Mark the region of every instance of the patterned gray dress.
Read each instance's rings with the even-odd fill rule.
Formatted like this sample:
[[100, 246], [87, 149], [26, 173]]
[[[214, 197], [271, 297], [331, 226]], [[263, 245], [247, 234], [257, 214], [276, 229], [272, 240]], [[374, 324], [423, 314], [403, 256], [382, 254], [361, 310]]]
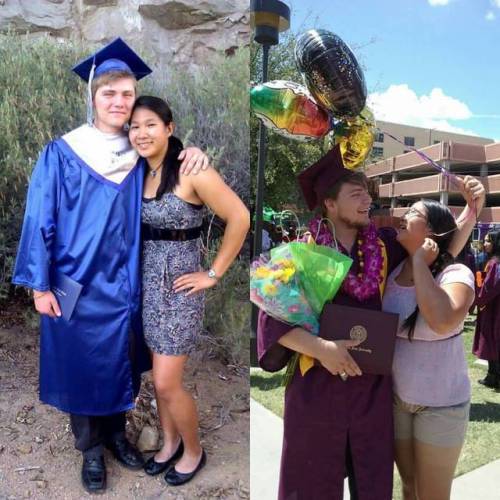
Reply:
[[[186, 241], [150, 240], [143, 241], [142, 277], [143, 293], [143, 323], [145, 339], [148, 346], [155, 353], [169, 355], [189, 354], [196, 345], [202, 327], [204, 312], [204, 292], [185, 297], [187, 290], [176, 293], [172, 290], [174, 280], [187, 273], [200, 271], [201, 242], [199, 238]], [[142, 223], [163, 229], [187, 229], [201, 226], [205, 210], [200, 206], [186, 202], [170, 192], [166, 192], [160, 199], [143, 199], [142, 208]]]

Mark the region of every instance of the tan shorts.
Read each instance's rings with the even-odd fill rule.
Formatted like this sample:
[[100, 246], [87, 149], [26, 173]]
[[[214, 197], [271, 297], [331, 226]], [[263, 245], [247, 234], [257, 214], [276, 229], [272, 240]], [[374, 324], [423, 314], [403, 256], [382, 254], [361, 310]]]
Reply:
[[415, 405], [404, 402], [398, 396], [394, 394], [394, 415], [395, 439], [402, 440], [416, 439], [427, 444], [442, 447], [450, 447], [461, 446], [464, 441], [469, 417], [470, 401], [457, 405], [445, 407], [428, 407]]

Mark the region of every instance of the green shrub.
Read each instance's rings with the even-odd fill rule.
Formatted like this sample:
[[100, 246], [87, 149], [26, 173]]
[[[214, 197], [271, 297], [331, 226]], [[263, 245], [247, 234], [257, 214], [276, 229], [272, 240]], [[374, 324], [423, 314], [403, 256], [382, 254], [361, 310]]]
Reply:
[[240, 49], [235, 55], [229, 58], [214, 54], [209, 66], [190, 73], [173, 68], [167, 68], [163, 71], [159, 71], [156, 79], [145, 80], [143, 91], [162, 97], [171, 104], [179, 138], [185, 142], [196, 145], [210, 154], [219, 171], [223, 174], [226, 181], [248, 205], [250, 176], [249, 165], [249, 49]]
[[20, 36], [0, 35], [0, 127], [0, 299], [6, 299], [11, 288], [9, 283], [23, 215], [27, 186], [31, 171], [40, 151], [49, 140], [80, 124], [84, 108], [84, 103], [81, 97], [82, 87], [69, 69], [81, 55], [81, 48], [68, 44], [61, 44], [46, 38], [31, 40]]
[[[240, 256], [215, 287], [207, 290], [206, 295], [206, 306], [204, 322], [205, 329], [209, 334], [209, 340], [217, 356], [232, 364], [249, 365], [249, 342], [248, 335], [250, 326], [251, 306], [249, 299], [249, 276], [248, 257]], [[220, 241], [211, 241], [204, 251], [204, 267], [209, 268], [220, 245]]]

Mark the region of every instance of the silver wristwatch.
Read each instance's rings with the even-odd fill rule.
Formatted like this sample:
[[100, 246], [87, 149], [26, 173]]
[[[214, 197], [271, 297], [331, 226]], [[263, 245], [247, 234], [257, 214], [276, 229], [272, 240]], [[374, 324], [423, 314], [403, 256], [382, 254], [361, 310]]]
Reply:
[[215, 270], [212, 268], [211, 267], [208, 271], [208, 277], [212, 279], [218, 280]]

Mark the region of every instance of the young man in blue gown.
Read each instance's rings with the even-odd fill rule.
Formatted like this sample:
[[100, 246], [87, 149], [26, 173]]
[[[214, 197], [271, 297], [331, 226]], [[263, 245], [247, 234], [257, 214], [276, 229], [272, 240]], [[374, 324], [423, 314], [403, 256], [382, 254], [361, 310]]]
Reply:
[[[139, 389], [141, 372], [150, 369], [150, 359], [142, 335], [140, 308], [140, 212], [144, 171], [143, 163], [131, 147], [125, 130], [136, 96], [136, 81], [152, 72], [147, 65], [119, 38], [72, 69], [88, 83], [88, 123], [49, 143], [42, 152], [32, 174], [22, 232], [12, 283], [33, 289], [35, 308], [41, 315], [40, 368], [40, 400], [69, 413], [76, 446], [83, 453], [82, 484], [90, 492], [102, 492], [106, 487], [106, 471], [102, 447], [108, 447], [116, 459], [128, 468], [137, 469], [143, 466], [142, 454], [125, 438], [125, 412], [132, 408]], [[205, 167], [207, 157], [198, 148], [189, 148], [182, 153], [185, 167]], [[66, 303], [77, 300], [73, 311]]]

